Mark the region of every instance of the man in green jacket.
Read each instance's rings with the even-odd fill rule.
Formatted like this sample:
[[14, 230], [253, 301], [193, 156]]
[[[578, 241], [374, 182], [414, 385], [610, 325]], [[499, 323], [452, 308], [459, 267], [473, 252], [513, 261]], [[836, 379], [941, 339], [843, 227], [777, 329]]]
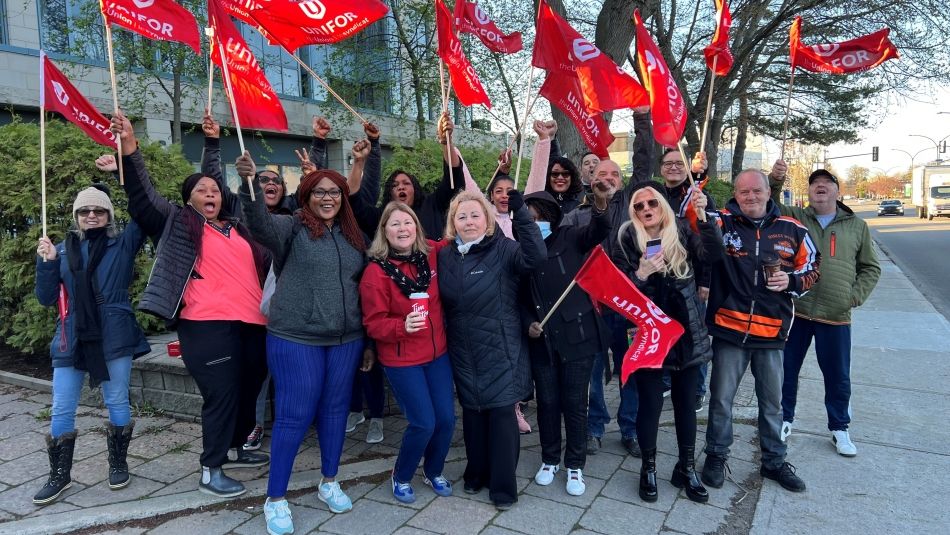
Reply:
[[839, 454], [850, 457], [856, 455], [857, 450], [848, 433], [851, 416], [850, 398], [851, 334], [851, 308], [862, 305], [878, 281], [881, 272], [871, 241], [868, 225], [839, 200], [839, 180], [827, 170], [820, 169], [810, 174], [808, 192], [809, 206], [805, 208], [781, 205], [780, 198], [787, 168], [785, 162], [779, 159], [773, 167], [770, 179], [773, 200], [779, 205], [783, 215], [794, 217], [805, 225], [821, 253], [822, 263], [822, 276], [806, 295], [796, 301], [795, 321], [789, 333], [784, 352], [784, 379], [782, 401], [783, 416], [782, 439], [786, 439], [791, 432], [795, 410], [799, 375], [806, 353], [814, 337], [817, 360], [824, 378], [825, 401], [831, 438]]

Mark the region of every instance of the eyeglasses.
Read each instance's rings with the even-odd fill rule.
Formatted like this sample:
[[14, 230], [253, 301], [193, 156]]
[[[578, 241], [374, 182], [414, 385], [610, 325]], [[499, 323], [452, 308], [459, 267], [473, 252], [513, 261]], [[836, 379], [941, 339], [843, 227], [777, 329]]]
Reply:
[[325, 189], [315, 189], [311, 191], [311, 197], [318, 199], [322, 199], [328, 197], [332, 199], [339, 199], [343, 192], [339, 189], [323, 190]]
[[638, 202], [633, 205], [634, 211], [638, 213], [646, 209], [647, 205], [650, 208], [657, 208], [659, 205], [659, 201], [656, 199], [647, 199], [649, 200]]
[[91, 213], [98, 217], [105, 216], [108, 212], [108, 210], [103, 208], [80, 208], [76, 213], [81, 217], [87, 217]]
[[260, 175], [259, 180], [260, 184], [264, 185], [265, 184], [272, 183], [278, 185], [282, 185], [284, 182], [282, 178], [276, 175], [272, 176], [268, 175]]
[[679, 160], [675, 161], [666, 161], [662, 163], [662, 167], [666, 169], [677, 168], [685, 168], [685, 163]]
[[551, 177], [570, 177], [571, 175], [572, 174], [568, 171], [565, 170], [561, 171], [551, 171], [550, 174]]

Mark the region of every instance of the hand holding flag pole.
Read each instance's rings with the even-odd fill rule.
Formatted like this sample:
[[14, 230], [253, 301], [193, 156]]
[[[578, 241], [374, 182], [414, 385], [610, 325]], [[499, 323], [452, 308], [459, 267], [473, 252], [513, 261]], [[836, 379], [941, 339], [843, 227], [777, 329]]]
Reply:
[[[113, 49], [111, 25], [109, 19], [106, 14], [104, 0], [100, 0], [100, 9], [102, 13], [105, 30], [105, 38], [107, 46], [108, 61], [109, 67], [114, 109], [112, 114], [118, 114], [120, 110], [118, 102], [116, 74]], [[121, 138], [117, 136], [116, 140], [118, 153], [120, 156], [117, 160], [119, 179], [120, 185], [124, 185], [124, 170], [121, 155], [123, 153]]]
[[[686, 167], [686, 175], [690, 188], [695, 187], [695, 182], [693, 181], [691, 160], [687, 159], [685, 149], [681, 140], [678, 140], [677, 146], [685, 167]], [[703, 211], [697, 212], [697, 216], [701, 222], [706, 222], [706, 214], [704, 209]]]

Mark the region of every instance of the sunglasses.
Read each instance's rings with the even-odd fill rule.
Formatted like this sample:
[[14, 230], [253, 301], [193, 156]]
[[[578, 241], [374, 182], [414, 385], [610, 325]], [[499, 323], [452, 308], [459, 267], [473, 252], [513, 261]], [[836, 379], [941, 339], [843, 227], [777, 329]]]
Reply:
[[565, 171], [551, 171], [550, 174], [551, 177], [570, 177], [571, 173], [569, 171], [563, 170]]
[[339, 199], [343, 192], [339, 189], [326, 190], [322, 189], [315, 189], [311, 191], [311, 197], [318, 199], [322, 199], [326, 197], [330, 197], [332, 199]]
[[81, 217], [86, 217], [91, 213], [98, 217], [104, 217], [108, 212], [108, 210], [103, 208], [82, 208], [77, 210], [77, 214]]
[[649, 208], [657, 208], [660, 202], [656, 199], [649, 199], [649, 200], [638, 202], [633, 205], [634, 211], [638, 213], [644, 211], [648, 205]]
[[278, 185], [282, 185], [284, 181], [281, 177], [277, 176], [264, 175], [260, 175], [259, 180], [260, 184], [264, 185], [265, 184], [272, 183]]

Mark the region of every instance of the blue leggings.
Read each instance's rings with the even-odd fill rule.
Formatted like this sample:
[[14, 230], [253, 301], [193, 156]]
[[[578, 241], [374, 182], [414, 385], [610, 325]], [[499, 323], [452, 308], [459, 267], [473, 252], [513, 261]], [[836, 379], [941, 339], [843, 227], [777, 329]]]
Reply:
[[[82, 388], [87, 372], [70, 367], [55, 367], [53, 371], [53, 385], [51, 435], [56, 438], [75, 429], [75, 416]], [[102, 396], [109, 413], [110, 422], [116, 426], [123, 426], [129, 423], [131, 416], [129, 401], [129, 380], [132, 363], [132, 356], [106, 360], [110, 380], [101, 383]]]
[[296, 455], [309, 427], [315, 423], [321, 454], [321, 470], [324, 477], [336, 477], [344, 440], [354, 372], [362, 352], [363, 338], [337, 346], [314, 346], [296, 343], [267, 334], [267, 359], [275, 390], [275, 420], [272, 434], [270, 471], [268, 485], [268, 497], [285, 496]]

